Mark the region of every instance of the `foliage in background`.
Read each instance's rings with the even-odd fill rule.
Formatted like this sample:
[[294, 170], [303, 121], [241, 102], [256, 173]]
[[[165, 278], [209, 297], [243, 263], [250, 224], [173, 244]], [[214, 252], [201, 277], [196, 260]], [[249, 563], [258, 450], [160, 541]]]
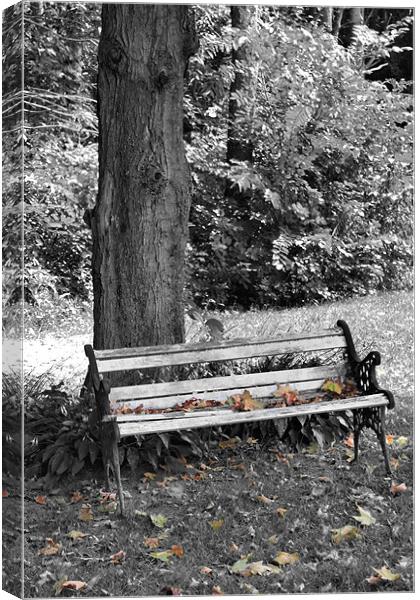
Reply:
[[[367, 82], [356, 54], [342, 47], [333, 36], [316, 26], [297, 26], [292, 18], [261, 9], [255, 27], [247, 36], [257, 58], [249, 65], [243, 65], [257, 82], [256, 98], [241, 98], [244, 130], [253, 132], [254, 162], [226, 165], [223, 159], [226, 130], [226, 93], [233, 75], [229, 59], [229, 49], [243, 42], [243, 31], [229, 29], [225, 8], [219, 7], [219, 19], [211, 23], [205, 17], [210, 9], [202, 7], [202, 49], [193, 60], [189, 91], [195, 103], [191, 101], [190, 119], [194, 124], [188, 147], [195, 185], [191, 233], [191, 286], [197, 302], [206, 305], [210, 299], [229, 305], [290, 305], [332, 299], [384, 289], [399, 289], [412, 285], [412, 98], [406, 91], [404, 82]], [[389, 57], [397, 28], [393, 27], [388, 35], [362, 30], [358, 41], [369, 51]], [[240, 188], [249, 192], [247, 205], [238, 206], [233, 213], [223, 194], [226, 177], [235, 180]], [[399, 29], [408, 27], [404, 21]]]
[[[365, 24], [352, 33], [354, 46], [346, 48], [320, 24], [317, 10], [295, 7], [259, 7], [248, 31], [232, 29], [228, 6], [214, 5], [195, 7], [201, 47], [189, 64], [185, 97], [184, 135], [192, 174], [193, 194], [187, 267], [189, 300], [203, 307], [295, 305], [412, 286], [412, 103], [411, 84], [400, 77], [411, 70], [395, 68], [398, 60], [407, 55], [413, 21], [409, 11], [366, 9]], [[90, 233], [83, 221], [83, 212], [94, 203], [97, 176], [96, 59], [101, 6], [81, 3], [24, 3], [25, 49], [24, 139], [21, 135], [20, 71], [21, 6], [6, 9], [3, 28], [4, 44], [3, 113], [4, 139], [3, 215], [4, 299], [12, 305], [19, 297], [21, 284], [26, 285], [25, 301], [42, 303], [46, 290], [57, 299], [67, 293], [85, 300], [90, 296]], [[235, 117], [252, 136], [253, 162], [226, 163], [230, 90], [236, 72], [242, 70], [255, 84], [252, 95], [237, 97], [241, 109]], [[231, 52], [246, 43], [251, 47], [252, 64], [232, 64]], [[225, 197], [227, 179], [246, 192], [245, 204]], [[23, 142], [25, 153], [25, 195], [22, 205], [19, 162]], [[25, 229], [25, 275], [20, 274], [20, 240], [22, 223]], [[398, 80], [371, 81], [383, 75], [398, 75]]]

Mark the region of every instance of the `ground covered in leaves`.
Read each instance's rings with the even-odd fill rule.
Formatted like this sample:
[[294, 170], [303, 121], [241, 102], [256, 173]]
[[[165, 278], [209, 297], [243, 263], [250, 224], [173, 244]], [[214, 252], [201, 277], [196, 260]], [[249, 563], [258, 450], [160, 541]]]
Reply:
[[[124, 596], [171, 594], [207, 595], [263, 593], [400, 591], [413, 589], [412, 520], [412, 446], [410, 438], [400, 430], [387, 438], [394, 473], [392, 478], [385, 478], [382, 456], [375, 438], [370, 433], [363, 435], [360, 463], [350, 466], [351, 438], [323, 452], [315, 446], [300, 454], [291, 454], [277, 444], [263, 447], [254, 439], [224, 438], [213, 442], [211, 453], [204, 462], [192, 465], [180, 461], [178, 472], [140, 472], [137, 481], [129, 471], [123, 472], [123, 483], [127, 494], [128, 516], [121, 519], [113, 496], [101, 491], [100, 474], [62, 486], [48, 495], [34, 485], [25, 496], [25, 596], [32, 597], [57, 595]], [[11, 526], [20, 499], [12, 489], [3, 491], [3, 499], [6, 535], [12, 535]], [[17, 555], [9, 552], [6, 558], [6, 588], [18, 590], [19, 570], [13, 562]]]

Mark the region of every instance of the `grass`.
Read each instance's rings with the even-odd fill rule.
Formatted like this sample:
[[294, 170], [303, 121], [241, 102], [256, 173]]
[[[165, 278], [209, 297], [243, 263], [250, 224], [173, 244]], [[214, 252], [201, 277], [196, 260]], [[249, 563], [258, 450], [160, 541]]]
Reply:
[[[35, 497], [46, 494], [38, 481], [28, 482], [25, 495], [25, 595], [34, 597], [54, 595], [53, 586], [65, 577], [86, 582], [87, 588], [79, 592], [61, 591], [62, 596], [146, 596], [180, 592], [189, 595], [266, 593], [404, 591], [413, 590], [412, 417], [413, 391], [413, 300], [411, 295], [400, 293], [375, 296], [327, 305], [282, 311], [266, 311], [212, 315], [222, 320], [231, 335], [261, 335], [333, 325], [339, 317], [347, 320], [353, 332], [357, 348], [363, 356], [369, 349], [379, 349], [384, 358], [378, 380], [396, 394], [396, 409], [390, 412], [387, 430], [396, 437], [388, 440], [394, 470], [393, 481], [406, 484], [408, 490], [394, 495], [391, 491], [391, 479], [385, 477], [381, 452], [373, 432], [362, 434], [360, 463], [349, 466], [349, 448], [341, 443], [322, 451], [310, 448], [308, 453], [289, 454], [289, 449], [275, 442], [265, 445], [253, 439], [241, 441], [234, 439], [223, 449], [215, 438], [204, 460], [193, 464], [181, 462], [170, 472], [164, 469], [147, 476], [139, 466], [134, 473], [127, 466], [123, 468], [123, 485], [128, 494], [129, 516], [123, 520], [114, 511], [115, 503], [101, 500], [102, 473], [83, 473], [83, 479], [63, 481], [59, 488], [46, 496], [46, 504], [37, 504]], [[9, 496], [3, 500], [5, 590], [19, 592], [19, 572], [18, 493], [9, 482], [7, 489]], [[246, 577], [232, 572], [233, 564], [242, 557], [269, 566], [279, 551], [298, 554], [297, 563], [282, 566], [280, 572]], [[331, 532], [347, 525], [359, 526], [359, 537], [335, 544]], [[400, 576], [394, 581], [368, 583], [367, 579], [384, 566]], [[353, 518], [359, 514], [359, 506], [375, 518], [374, 524], [362, 526]], [[39, 553], [46, 545], [46, 537], [61, 545], [56, 554], [45, 556]], [[166, 554], [165, 562], [151, 554], [182, 546], [183, 555]], [[79, 518], [82, 503], [91, 505], [93, 520], [84, 521]], [[80, 530], [88, 536], [74, 543], [67, 535], [70, 530]], [[162, 529], [153, 524], [149, 514], [168, 517]], [[126, 553], [121, 563], [113, 564], [110, 557], [121, 549]], [[196, 322], [188, 323], [190, 339], [199, 334]], [[71, 502], [71, 493], [78, 490], [84, 499]], [[149, 548], [144, 542], [152, 537], [158, 548]], [[286, 509], [281, 517], [278, 508]]]

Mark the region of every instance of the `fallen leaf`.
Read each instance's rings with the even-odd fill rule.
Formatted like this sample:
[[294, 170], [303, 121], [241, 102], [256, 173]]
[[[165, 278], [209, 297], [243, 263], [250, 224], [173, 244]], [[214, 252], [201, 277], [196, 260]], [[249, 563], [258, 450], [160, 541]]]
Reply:
[[72, 530], [66, 534], [72, 541], [77, 541], [78, 539], [82, 539], [88, 536], [89, 535], [78, 530]]
[[332, 541], [334, 544], [338, 544], [343, 541], [347, 541], [355, 539], [360, 537], [360, 533], [359, 529], [355, 526], [347, 525], [341, 528], [331, 530], [332, 534]]
[[150, 518], [152, 522], [156, 527], [161, 528], [165, 527], [166, 524], [168, 519], [167, 517], [161, 514], [150, 514]]
[[238, 560], [230, 567], [230, 571], [233, 573], [240, 573], [245, 570], [248, 564], [248, 559], [249, 558], [245, 557]]
[[122, 550], [121, 550], [110, 556], [110, 559], [113, 565], [121, 564], [121, 562], [125, 559], [126, 555], [126, 552]]
[[171, 550], [166, 550], [164, 551], [158, 551], [150, 553], [150, 556], [154, 558], [163, 562], [168, 563], [170, 559], [170, 558], [173, 554]]
[[38, 551], [38, 554], [44, 556], [50, 556], [57, 555], [61, 550], [62, 546], [61, 544], [56, 542], [51, 538], [46, 538], [47, 546], [43, 548]]
[[264, 575], [268, 574], [279, 573], [280, 571], [279, 567], [272, 565], [264, 565], [262, 561], [257, 561], [248, 564], [244, 571], [240, 573], [242, 576], [247, 577], [255, 575]]
[[69, 589], [79, 591], [87, 587], [87, 583], [83, 581], [77, 580], [67, 580], [61, 585], [62, 589]]
[[171, 550], [172, 554], [178, 557], [182, 557], [184, 554], [184, 550], [182, 546], [180, 545], [173, 545], [171, 548]]
[[200, 566], [200, 573], [204, 575], [210, 575], [213, 571], [212, 569], [206, 566], [202, 566], [201, 568]]
[[289, 509], [287, 509], [280, 507], [276, 509], [276, 512], [281, 519], [284, 519], [286, 514], [288, 510]]
[[397, 483], [393, 481], [391, 485], [391, 486], [390, 490], [393, 495], [397, 495], [397, 494], [406, 492], [408, 488], [407, 487], [405, 483], [403, 483], [397, 484]]
[[371, 585], [378, 585], [382, 581], [380, 577], [375, 575], [373, 575], [368, 578], [366, 578], [366, 581]]
[[376, 519], [366, 510], [359, 506], [356, 508], [358, 508], [360, 515], [356, 516], [351, 517], [366, 526], [374, 525], [372, 524], [376, 523]]
[[229, 546], [228, 551], [231, 553], [237, 553], [239, 551], [239, 547], [233, 542], [231, 542]]
[[2, 492], [2, 496], [3, 498], [8, 497], [9, 497], [9, 493], [7, 489], [3, 489]]
[[174, 587], [170, 586], [166, 586], [160, 590], [159, 595], [169, 595], [178, 596], [182, 595], [182, 591], [181, 588]]
[[279, 536], [277, 535], [271, 535], [267, 540], [270, 544], [275, 545], [277, 544], [279, 540]]
[[93, 514], [91, 506], [87, 504], [83, 504], [79, 512], [79, 519], [86, 522], [93, 520]]
[[403, 436], [399, 436], [395, 441], [396, 445], [400, 446], [398, 447], [403, 447], [407, 445], [409, 440], [408, 439], [407, 437]]
[[290, 553], [282, 551], [277, 554], [273, 560], [273, 562], [277, 563], [279, 565], [290, 565], [295, 563], [299, 561], [300, 559], [298, 552]]
[[76, 491], [72, 493], [70, 500], [71, 503], [76, 503], [82, 501], [84, 498], [80, 491]]
[[159, 547], [160, 543], [160, 542], [159, 538], [155, 537], [144, 538], [144, 546], [148, 548], [155, 548]]
[[392, 582], [397, 580], [400, 579], [401, 575], [399, 573], [395, 573], [391, 571], [388, 567], [384, 566], [379, 570], [375, 568], [373, 569], [378, 575], [381, 579], [386, 581], [390, 581]]
[[336, 381], [330, 380], [326, 379], [328, 380], [325, 380], [321, 387], [321, 390], [324, 391], [339, 395], [342, 394], [343, 390], [342, 385]]
[[111, 501], [113, 502], [109, 502], [101, 503], [98, 508], [98, 512], [103, 513], [112, 513], [116, 512], [118, 506], [116, 501]]
[[258, 439], [253, 437], [248, 437], [246, 441], [247, 444], [252, 445], [256, 445], [258, 443]]
[[393, 434], [387, 434], [385, 437], [387, 446], [388, 445], [392, 445], [395, 437]]
[[116, 492], [114, 492], [102, 491], [101, 489], [100, 494], [101, 498], [100, 499], [100, 503], [102, 504], [116, 501]]
[[47, 501], [47, 500], [46, 496], [39, 495], [35, 497], [35, 502], [40, 505], [46, 505]]
[[152, 481], [156, 479], [156, 473], [150, 472], [145, 472], [143, 476], [146, 480]]
[[268, 505], [272, 504], [273, 500], [263, 495], [260, 495], [256, 497], [257, 501], [263, 504]]
[[214, 595], [224, 595], [224, 593], [221, 588], [221, 587], [217, 585], [218, 586], [213, 586], [212, 591], [211, 589], [211, 594]]
[[209, 522], [209, 524], [212, 528], [214, 530], [218, 530], [222, 527], [224, 523], [224, 519], [222, 518], [223, 519], [214, 520]]

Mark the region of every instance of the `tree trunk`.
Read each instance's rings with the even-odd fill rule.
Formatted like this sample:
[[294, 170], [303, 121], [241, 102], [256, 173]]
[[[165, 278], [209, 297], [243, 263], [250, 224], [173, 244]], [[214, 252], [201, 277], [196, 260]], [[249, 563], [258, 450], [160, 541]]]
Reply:
[[99, 131], [99, 184], [97, 200], [92, 216], [94, 308], [94, 346], [99, 349], [184, 342], [183, 290], [184, 284], [184, 256], [187, 239], [190, 202], [189, 172], [185, 157], [182, 135], [183, 115], [183, 80], [188, 58], [196, 47], [189, 7], [176, 5], [104, 4], [102, 11], [102, 30], [99, 48], [98, 101]]
[[346, 9], [344, 9], [344, 16], [341, 25], [340, 40], [343, 46], [349, 48], [355, 48], [357, 45], [357, 27], [363, 24], [363, 8], [357, 7]]
[[322, 7], [321, 20], [325, 28], [328, 32], [332, 32], [333, 14], [333, 7], [329, 6], [325, 6], [327, 7]]

